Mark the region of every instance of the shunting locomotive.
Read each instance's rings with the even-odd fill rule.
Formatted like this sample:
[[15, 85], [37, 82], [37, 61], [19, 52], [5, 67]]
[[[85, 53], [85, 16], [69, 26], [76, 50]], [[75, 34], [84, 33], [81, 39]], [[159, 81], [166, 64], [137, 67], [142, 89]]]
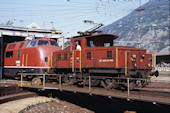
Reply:
[[71, 47], [64, 50], [57, 51], [53, 53], [53, 64], [54, 62], [53, 68], [55, 69], [55, 73], [58, 73], [63, 74], [65, 82], [65, 83], [70, 84], [77, 84], [82, 82], [88, 84], [88, 80], [90, 75], [91, 77], [91, 84], [92, 86], [96, 86], [100, 85], [108, 89], [113, 88], [117, 88], [122, 86], [126, 86], [127, 83], [126, 80], [127, 77], [131, 78], [134, 80], [130, 80], [130, 85], [132, 89], [136, 84], [141, 84], [143, 87], [146, 86], [150, 75], [154, 75], [158, 76], [158, 72], [151, 72], [152, 68], [152, 56], [151, 54], [147, 54], [145, 49], [142, 49], [130, 47], [114, 46], [114, 39], [118, 38], [119, 37], [115, 35], [105, 34], [94, 34], [96, 35], [78, 36], [71, 39], [70, 46]]

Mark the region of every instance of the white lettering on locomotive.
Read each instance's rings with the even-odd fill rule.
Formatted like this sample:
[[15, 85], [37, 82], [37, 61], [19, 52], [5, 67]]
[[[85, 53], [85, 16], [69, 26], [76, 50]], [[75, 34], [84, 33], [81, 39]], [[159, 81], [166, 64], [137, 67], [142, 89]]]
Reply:
[[113, 62], [113, 59], [99, 59], [98, 62]]

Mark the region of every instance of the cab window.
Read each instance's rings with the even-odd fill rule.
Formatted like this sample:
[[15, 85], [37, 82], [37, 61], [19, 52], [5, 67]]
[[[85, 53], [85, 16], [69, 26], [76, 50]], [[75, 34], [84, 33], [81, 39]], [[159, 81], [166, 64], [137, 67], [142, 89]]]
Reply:
[[38, 45], [49, 45], [49, 42], [44, 40], [39, 40]]
[[13, 51], [10, 51], [6, 52], [6, 57], [9, 58], [13, 57]]
[[93, 39], [87, 39], [87, 47], [94, 47], [95, 46], [94, 41]]
[[50, 41], [51, 45], [56, 46], [58, 47], [58, 43], [57, 45], [56, 41]]
[[112, 45], [109, 43], [104, 43], [104, 47], [110, 47]]
[[114, 41], [113, 37], [109, 37], [105, 36], [107, 37], [103, 36], [98, 36], [94, 37], [88, 37], [86, 42], [88, 43], [86, 44], [88, 48], [89, 47], [112, 47], [113, 45], [113, 39]]
[[28, 41], [27, 46], [26, 44], [26, 48], [33, 47], [37, 46], [36, 45], [37, 40], [33, 40], [35, 41]]

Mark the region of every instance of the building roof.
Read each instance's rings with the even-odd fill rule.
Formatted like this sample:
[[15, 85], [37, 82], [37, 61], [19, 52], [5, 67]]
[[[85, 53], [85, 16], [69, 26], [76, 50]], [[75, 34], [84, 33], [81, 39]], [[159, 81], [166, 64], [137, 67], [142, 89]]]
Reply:
[[[52, 33], [51, 29], [47, 29], [31, 28], [22, 27], [8, 26], [0, 26], [0, 35], [15, 36], [25, 37], [32, 36], [39, 38], [45, 38], [43, 37], [52, 38], [59, 38], [63, 37], [60, 35], [64, 32], [61, 30], [56, 30], [55, 33]], [[36, 27], [36, 26], [33, 22], [32, 26], [33, 25], [32, 27]]]
[[168, 47], [164, 48], [160, 51], [156, 53], [156, 56], [159, 56], [170, 55], [170, 46], [166, 46]]
[[27, 28], [40, 29], [40, 27], [35, 23], [33, 23], [29, 25], [28, 24]]
[[[51, 33], [51, 29], [40, 29], [36, 28], [38, 29], [32, 28], [21, 27], [9, 26], [0, 26], [0, 30], [8, 30], [21, 31], [25, 31], [30, 32], [28, 31], [38, 32], [47, 33]], [[61, 30], [56, 30], [56, 34], [61, 34], [64, 32]]]

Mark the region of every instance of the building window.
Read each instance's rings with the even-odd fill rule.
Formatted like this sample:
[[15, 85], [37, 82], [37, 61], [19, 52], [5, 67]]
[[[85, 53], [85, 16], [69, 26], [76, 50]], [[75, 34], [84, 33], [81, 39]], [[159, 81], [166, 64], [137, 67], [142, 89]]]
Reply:
[[61, 54], [58, 54], [58, 60], [61, 60]]
[[107, 51], [107, 58], [112, 58], [112, 51]]
[[20, 57], [21, 55], [21, 51], [19, 49], [17, 52], [17, 57]]
[[64, 54], [64, 60], [67, 60], [67, 54]]
[[91, 52], [87, 52], [87, 59], [91, 59]]
[[13, 51], [8, 51], [10, 52], [6, 52], [6, 57], [9, 58], [13, 57]]

